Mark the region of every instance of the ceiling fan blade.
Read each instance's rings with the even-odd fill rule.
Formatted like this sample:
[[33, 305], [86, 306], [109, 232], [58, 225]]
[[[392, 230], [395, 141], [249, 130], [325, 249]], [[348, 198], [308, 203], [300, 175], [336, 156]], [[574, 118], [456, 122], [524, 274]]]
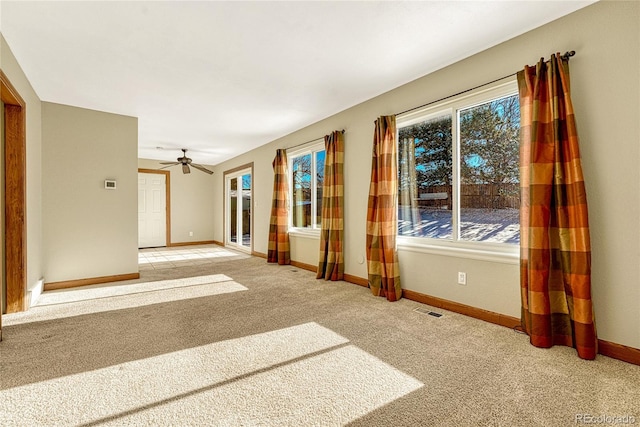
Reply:
[[157, 169], [160, 170], [164, 169], [180, 164], [178, 163], [173, 163], [171, 164], [170, 164], [166, 166], [159, 168]]
[[211, 171], [204, 167], [200, 165], [191, 163], [190, 165], [203, 172], [210, 174], [210, 175], [213, 174], [213, 171]]
[[167, 165], [176, 165], [180, 163], [181, 162], [160, 162], [160, 164]]
[[183, 164], [182, 167], [183, 174], [187, 174], [190, 173], [190, 169], [188, 165], [187, 164]]

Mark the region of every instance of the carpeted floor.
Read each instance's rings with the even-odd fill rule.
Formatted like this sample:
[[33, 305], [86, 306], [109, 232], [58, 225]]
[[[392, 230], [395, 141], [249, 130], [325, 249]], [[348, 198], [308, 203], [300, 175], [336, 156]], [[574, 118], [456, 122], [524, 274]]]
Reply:
[[530, 346], [527, 337], [503, 327], [437, 309], [444, 316], [437, 318], [414, 311], [420, 304], [405, 299], [393, 304], [372, 296], [368, 289], [347, 283], [316, 280], [313, 273], [289, 266], [268, 265], [264, 259], [240, 255], [219, 257], [209, 263], [169, 269], [145, 270], [139, 280], [44, 293], [37, 306], [27, 312], [3, 316], [3, 341], [0, 345], [0, 426], [99, 426], [106, 425], [243, 426], [580, 426], [589, 416], [640, 422], [640, 367], [601, 356], [594, 361], [580, 361], [573, 349], [560, 347], [544, 350]]

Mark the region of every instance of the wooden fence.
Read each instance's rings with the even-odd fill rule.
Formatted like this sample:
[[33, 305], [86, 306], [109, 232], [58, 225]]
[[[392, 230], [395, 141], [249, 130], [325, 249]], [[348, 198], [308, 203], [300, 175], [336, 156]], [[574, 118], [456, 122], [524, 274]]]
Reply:
[[[496, 209], [503, 209], [508, 208], [519, 209], [520, 205], [520, 191], [519, 184], [464, 184], [460, 186], [460, 202], [461, 208]], [[421, 207], [428, 207], [446, 209], [452, 209], [452, 185], [429, 186], [427, 191], [418, 191], [418, 198], [415, 202]], [[445, 198], [442, 193], [447, 193]]]

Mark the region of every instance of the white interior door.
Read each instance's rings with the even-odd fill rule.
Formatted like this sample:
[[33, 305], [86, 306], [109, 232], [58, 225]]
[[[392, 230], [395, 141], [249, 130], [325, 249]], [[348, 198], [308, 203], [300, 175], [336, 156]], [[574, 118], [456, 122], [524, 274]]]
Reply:
[[225, 182], [225, 196], [226, 200], [225, 221], [225, 245], [249, 252], [250, 252], [252, 247], [252, 179], [251, 168], [226, 175]]
[[142, 173], [138, 173], [138, 209], [139, 223], [138, 227], [139, 237], [139, 248], [150, 247], [159, 247], [166, 246], [166, 178], [164, 174]]

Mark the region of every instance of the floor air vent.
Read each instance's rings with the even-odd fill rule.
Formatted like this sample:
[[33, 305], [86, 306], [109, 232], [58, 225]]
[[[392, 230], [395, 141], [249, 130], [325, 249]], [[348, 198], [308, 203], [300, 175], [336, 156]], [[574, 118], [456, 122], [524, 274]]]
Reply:
[[422, 314], [426, 314], [434, 317], [439, 318], [443, 316], [441, 313], [434, 312], [429, 310], [429, 309], [421, 307], [418, 307], [413, 310], [414, 311]]

